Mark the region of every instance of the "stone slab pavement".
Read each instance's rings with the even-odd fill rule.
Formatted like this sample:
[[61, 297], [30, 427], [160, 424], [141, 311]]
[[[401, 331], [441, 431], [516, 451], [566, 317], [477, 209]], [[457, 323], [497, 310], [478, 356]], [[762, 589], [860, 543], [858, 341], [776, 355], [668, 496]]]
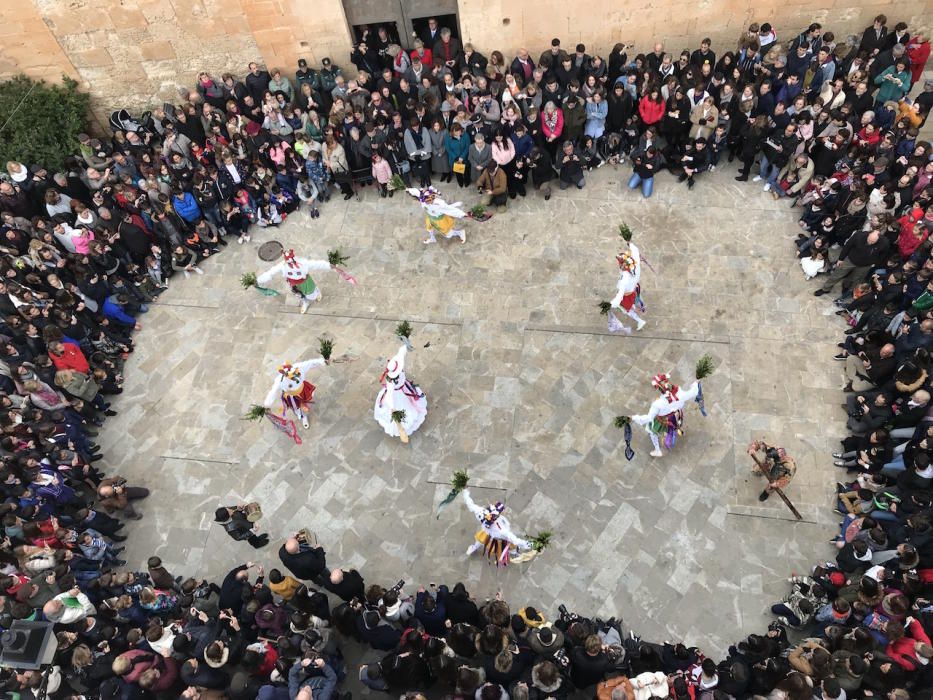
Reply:
[[[177, 279], [144, 317], [118, 410], [102, 435], [106, 466], [155, 491], [132, 530], [132, 565], [157, 552], [172, 572], [217, 577], [251, 557], [272, 567], [277, 545], [256, 554], [211, 523], [215, 507], [235, 501], [259, 500], [274, 542], [298, 527], [310, 526], [328, 551], [328, 564], [359, 567], [368, 582], [463, 582], [481, 600], [501, 589], [507, 600], [555, 612], [558, 602], [584, 612], [619, 616], [648, 639], [681, 638], [715, 655], [746, 633], [765, 629], [768, 606], [786, 591], [786, 577], [832, 555], [826, 541], [835, 525], [829, 499], [836, 476], [829, 455], [844, 430], [839, 368], [830, 361], [841, 327], [827, 298], [816, 299], [794, 258], [795, 212], [751, 183], [735, 183], [732, 165], [700, 177], [693, 192], [662, 173], [650, 201], [624, 187], [631, 169], [625, 166], [591, 172], [585, 189], [517, 199], [486, 223], [468, 223], [467, 241], [422, 245], [422, 209], [405, 194], [382, 200], [370, 188], [358, 200], [331, 199], [316, 221], [301, 213], [204, 263], [205, 275]], [[652, 460], [647, 435], [635, 429], [636, 459], [626, 462], [616, 414], [643, 412], [655, 395], [649, 378], [661, 370], [688, 384], [696, 360], [706, 352], [714, 358], [717, 372], [703, 384], [710, 416], [688, 407], [685, 434], [672, 454]], [[477, 524], [458, 500], [435, 517], [454, 469], [467, 468], [477, 500], [504, 499], [519, 533], [554, 532], [554, 545], [530, 563], [498, 570], [464, 554]], [[240, 420], [250, 404], [263, 401], [278, 363], [314, 357], [323, 332], [359, 359], [315, 372], [316, 404], [301, 447], [263, 423]], [[292, 294], [271, 298], [240, 288], [240, 274], [266, 269], [257, 256], [258, 245], [272, 238], [314, 259], [337, 247], [350, 256], [348, 267], [361, 283], [353, 288], [326, 272], [318, 277], [324, 298], [301, 316]], [[407, 447], [385, 435], [371, 415], [382, 366], [397, 348], [393, 328], [405, 318], [415, 326], [408, 374], [427, 392], [430, 415]], [[649, 325], [635, 336], [610, 335], [596, 305], [613, 294], [620, 222], [627, 222], [652, 266], [642, 277]], [[752, 476], [745, 446], [758, 436], [783, 445], [799, 460], [798, 479], [786, 490], [805, 517], [797, 523], [777, 497], [759, 505], [760, 478]], [[477, 194], [445, 183], [442, 193], [471, 206]]]

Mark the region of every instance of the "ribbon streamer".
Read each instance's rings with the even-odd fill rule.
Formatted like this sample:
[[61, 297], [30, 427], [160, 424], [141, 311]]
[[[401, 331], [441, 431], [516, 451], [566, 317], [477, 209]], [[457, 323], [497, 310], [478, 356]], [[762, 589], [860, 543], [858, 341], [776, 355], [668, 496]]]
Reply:
[[634, 458], [635, 454], [634, 450], [631, 448], [632, 432], [631, 424], [627, 423], [624, 427], [624, 439], [626, 447], [624, 453], [627, 460], [630, 461]]
[[302, 441], [299, 435], [294, 421], [281, 418], [268, 411], [265, 416], [271, 422], [274, 427], [284, 433], [295, 442], [296, 445], [301, 445]]
[[699, 407], [702, 416], [707, 417], [707, 413], [705, 409], [705, 405], [704, 398], [702, 390], [702, 384], [698, 381], [698, 393], [695, 400]]
[[358, 283], [356, 278], [351, 275], [343, 269], [337, 266], [333, 266], [333, 270], [344, 280], [356, 287]]
[[447, 495], [441, 502], [438, 507], [437, 520], [440, 516], [440, 510], [447, 505], [453, 501], [460, 492], [460, 489], [451, 489]]

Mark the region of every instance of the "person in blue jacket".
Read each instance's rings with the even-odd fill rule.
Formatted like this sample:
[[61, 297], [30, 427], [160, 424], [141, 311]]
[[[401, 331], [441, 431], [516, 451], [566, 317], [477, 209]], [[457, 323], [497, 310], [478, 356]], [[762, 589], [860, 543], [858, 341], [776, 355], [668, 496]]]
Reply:
[[177, 187], [174, 191], [170, 202], [176, 213], [185, 221], [190, 224], [194, 222], [202, 216], [200, 208], [196, 200], [192, 194]]

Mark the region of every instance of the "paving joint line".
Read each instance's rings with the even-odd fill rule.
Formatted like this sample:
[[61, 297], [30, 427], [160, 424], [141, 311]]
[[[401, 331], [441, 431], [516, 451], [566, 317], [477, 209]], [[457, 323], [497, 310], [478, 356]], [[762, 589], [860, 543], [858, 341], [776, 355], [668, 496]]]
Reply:
[[185, 456], [159, 455], [161, 459], [169, 459], [183, 461], [204, 462], [204, 463], [232, 465], [241, 463], [238, 460], [233, 461], [227, 460], [198, 458]]
[[680, 342], [695, 342], [715, 344], [728, 346], [732, 344], [732, 339], [703, 338], [695, 338], [684, 336], [672, 336], [640, 334], [619, 334], [601, 330], [587, 330], [570, 327], [565, 328], [550, 326], [526, 326], [524, 330], [533, 332], [556, 333], [578, 335], [594, 335], [610, 337], [620, 337], [637, 339], [641, 338], [651, 340], [666, 340]]

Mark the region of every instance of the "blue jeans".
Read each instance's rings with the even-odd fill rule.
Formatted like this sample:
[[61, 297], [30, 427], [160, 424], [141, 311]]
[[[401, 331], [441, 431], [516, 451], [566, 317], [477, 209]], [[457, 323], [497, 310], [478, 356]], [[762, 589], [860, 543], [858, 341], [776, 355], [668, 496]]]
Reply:
[[881, 474], [890, 478], [897, 478], [900, 474], [906, 470], [903, 454], [901, 454], [894, 457], [891, 462], [885, 464], [881, 470]]
[[637, 173], [633, 173], [628, 183], [629, 189], [634, 189], [641, 185], [643, 196], [647, 198], [651, 197], [653, 190], [653, 177], [643, 179]]
[[216, 205], [212, 207], [204, 207], [202, 210], [203, 217], [217, 228], [225, 228], [225, 223], [222, 218], [218, 206]]
[[763, 153], [760, 162], [760, 176], [771, 186], [772, 190], [777, 191], [779, 195], [783, 195], [783, 193], [777, 185], [777, 178], [781, 168], [777, 165], [769, 161]]

